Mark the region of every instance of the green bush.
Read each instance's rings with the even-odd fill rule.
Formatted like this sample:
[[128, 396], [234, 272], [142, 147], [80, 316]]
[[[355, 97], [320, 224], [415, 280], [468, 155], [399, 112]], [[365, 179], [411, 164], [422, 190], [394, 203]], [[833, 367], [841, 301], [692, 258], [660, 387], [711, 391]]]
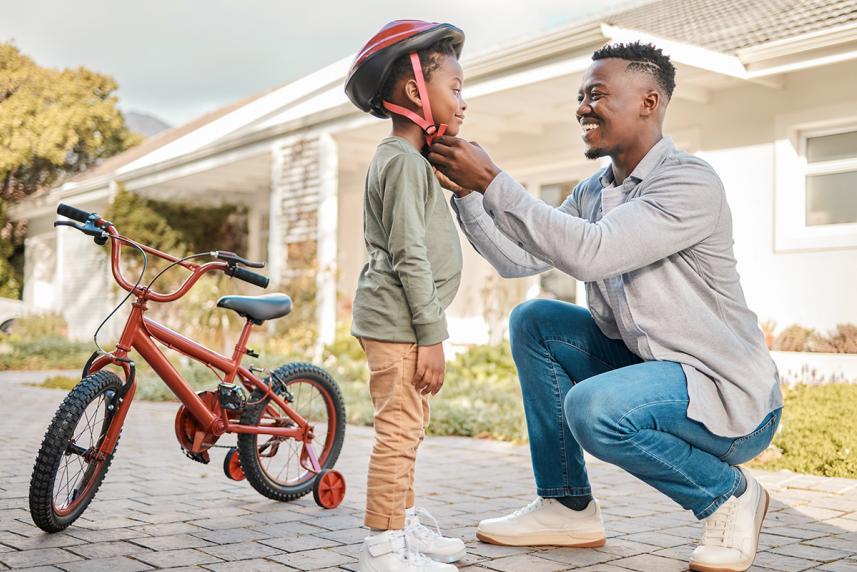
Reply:
[[[527, 439], [519, 384], [508, 344], [475, 346], [459, 354], [447, 363], [445, 383], [441, 391], [431, 400], [431, 420], [427, 432], [432, 435], [454, 435], [522, 442]], [[334, 344], [326, 348], [324, 365], [338, 381], [345, 398], [349, 422], [364, 425], [372, 425], [373, 409], [368, 389], [369, 373], [362, 350], [353, 338], [340, 335]]]
[[754, 462], [755, 466], [772, 470], [787, 469], [795, 472], [834, 477], [857, 478], [857, 432], [853, 431], [855, 411], [857, 411], [857, 385], [841, 384], [832, 384], [817, 386], [800, 386], [785, 389], [783, 417], [780, 429], [772, 442], [782, 453], [781, 457], [765, 462]]
[[5, 336], [0, 335], [0, 370], [34, 370], [57, 369], [73, 369], [82, 368], [94, 348], [92, 342], [80, 342], [70, 341], [63, 337], [54, 335], [32, 338], [22, 338], [17, 334]]

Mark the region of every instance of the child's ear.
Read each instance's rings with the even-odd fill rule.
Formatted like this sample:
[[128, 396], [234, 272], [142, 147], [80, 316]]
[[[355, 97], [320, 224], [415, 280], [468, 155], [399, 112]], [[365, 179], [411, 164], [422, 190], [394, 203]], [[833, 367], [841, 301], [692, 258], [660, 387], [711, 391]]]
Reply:
[[407, 98], [410, 102], [418, 107], [422, 107], [420, 98], [419, 94], [419, 90], [415, 79], [410, 79], [405, 83], [404, 88], [405, 94]]

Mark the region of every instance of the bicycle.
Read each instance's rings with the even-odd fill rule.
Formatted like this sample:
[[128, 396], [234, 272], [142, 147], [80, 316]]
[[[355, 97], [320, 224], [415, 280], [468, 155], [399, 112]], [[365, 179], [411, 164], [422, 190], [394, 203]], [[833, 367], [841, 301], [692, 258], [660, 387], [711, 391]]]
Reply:
[[[46, 532], [57, 532], [69, 526], [86, 510], [104, 479], [115, 454], [122, 429], [136, 390], [136, 368], [128, 353], [135, 349], [181, 402], [175, 421], [176, 435], [182, 449], [193, 460], [208, 464], [210, 450], [224, 433], [237, 433], [237, 447], [228, 447], [223, 469], [228, 479], [247, 480], [258, 493], [278, 501], [294, 500], [312, 492], [318, 506], [335, 509], [343, 500], [346, 488], [344, 476], [333, 468], [342, 448], [345, 428], [345, 409], [339, 386], [324, 369], [308, 363], [288, 363], [271, 371], [241, 364], [243, 356], [260, 357], [246, 345], [253, 327], [288, 314], [293, 304], [288, 295], [278, 293], [259, 296], [222, 296], [216, 306], [235, 311], [246, 320], [230, 359], [146, 317], [147, 302], [170, 303], [184, 296], [204, 274], [218, 271], [265, 289], [269, 278], [241, 267], [260, 268], [265, 264], [249, 261], [231, 252], [217, 251], [178, 258], [122, 236], [109, 220], [61, 203], [56, 213], [72, 220], [56, 220], [54, 226], [69, 226], [93, 237], [97, 245], [111, 244], [112, 277], [128, 294], [114, 312], [131, 296], [136, 297], [115, 349], [107, 353], [98, 346], [83, 368], [81, 379], [57, 409], [39, 450], [30, 483], [29, 506], [33, 522]], [[222, 374], [216, 391], [195, 392], [162, 352], [154, 340]], [[119, 266], [122, 246], [133, 247], [143, 255], [143, 269], [135, 285], [125, 279]], [[162, 293], [151, 289], [155, 280], [175, 265], [192, 272], [172, 293]], [[147, 286], [141, 286], [148, 254], [170, 262]], [[217, 259], [199, 264], [188, 261], [208, 255]], [[120, 368], [124, 378], [107, 369], [108, 365]], [[268, 372], [262, 380], [254, 374]]]

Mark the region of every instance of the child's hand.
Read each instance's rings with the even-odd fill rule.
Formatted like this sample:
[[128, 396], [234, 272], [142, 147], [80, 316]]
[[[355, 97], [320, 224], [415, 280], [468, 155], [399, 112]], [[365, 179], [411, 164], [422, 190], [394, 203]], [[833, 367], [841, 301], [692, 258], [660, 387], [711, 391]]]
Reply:
[[415, 377], [413, 383], [419, 393], [436, 395], [444, 383], [445, 369], [445, 357], [442, 343], [428, 346], [418, 346], [417, 368]]
[[465, 189], [454, 182], [435, 167], [432, 167], [436, 178], [441, 186], [442, 187], [454, 193], [457, 197], [461, 198], [473, 191]]

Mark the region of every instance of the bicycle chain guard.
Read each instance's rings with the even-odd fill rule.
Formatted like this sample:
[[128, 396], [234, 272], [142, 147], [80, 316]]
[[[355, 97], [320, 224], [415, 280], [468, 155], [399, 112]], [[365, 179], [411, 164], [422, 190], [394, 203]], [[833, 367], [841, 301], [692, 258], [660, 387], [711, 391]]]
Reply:
[[[207, 432], [184, 405], [180, 405], [176, 415], [175, 426], [176, 436], [183, 450], [188, 457], [200, 463], [206, 464], [210, 461], [208, 450], [218, 441], [219, 436]], [[217, 417], [222, 417], [223, 411], [218, 393], [213, 391], [202, 391], [197, 394], [209, 410]], [[226, 410], [227, 415], [230, 419], [237, 418], [239, 411]]]

